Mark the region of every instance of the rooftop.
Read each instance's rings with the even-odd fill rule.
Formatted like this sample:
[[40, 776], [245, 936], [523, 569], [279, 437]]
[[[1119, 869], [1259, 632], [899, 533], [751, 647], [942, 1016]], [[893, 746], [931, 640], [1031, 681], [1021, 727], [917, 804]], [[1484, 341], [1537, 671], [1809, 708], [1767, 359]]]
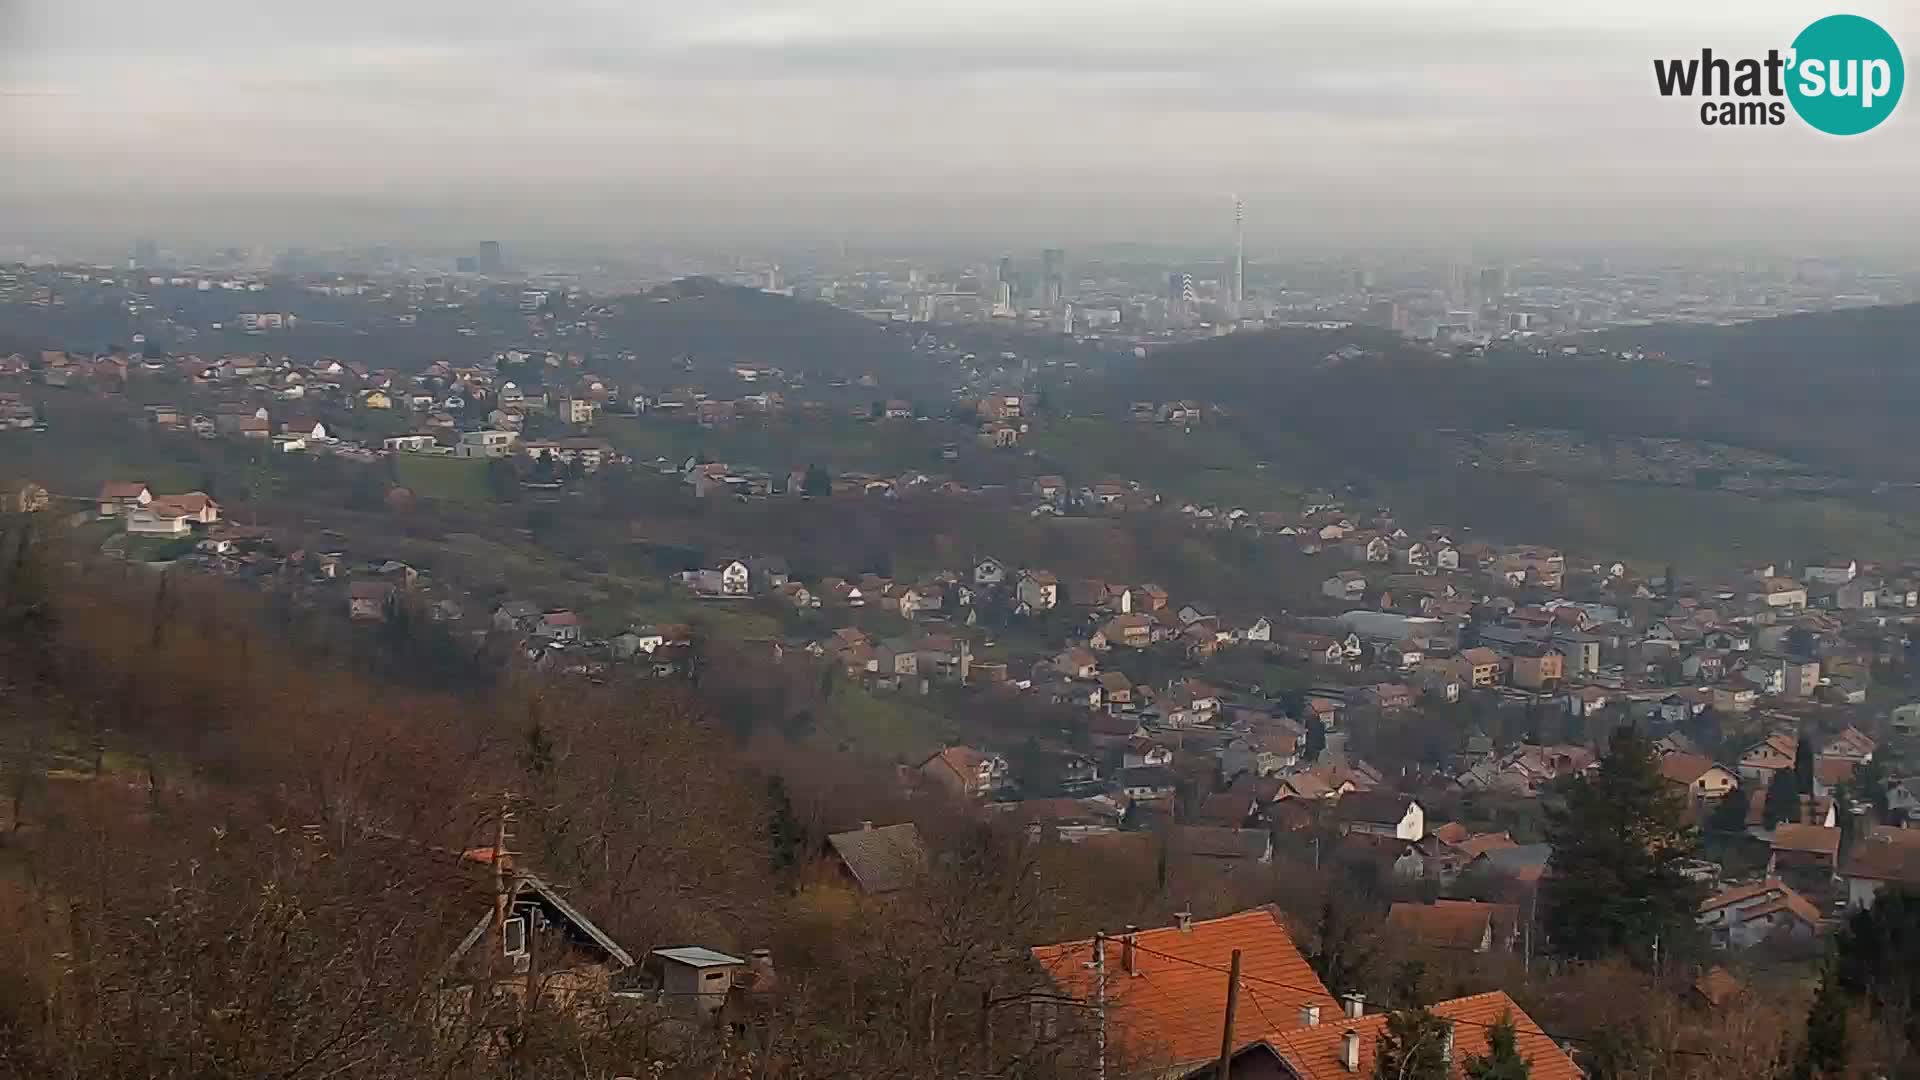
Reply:
[[745, 966], [746, 960], [702, 947], [695, 946], [655, 949], [652, 954], [681, 964], [694, 967], [736, 966]]
[[[1270, 1037], [1299, 1024], [1300, 1007], [1313, 1004], [1333, 1013], [1337, 1003], [1311, 969], [1273, 908], [1258, 908], [1215, 919], [1194, 921], [1184, 930], [1176, 926], [1137, 932], [1133, 975], [1118, 977], [1123, 944], [1117, 939], [1106, 942], [1108, 1000], [1112, 1006], [1111, 1039], [1142, 1060], [1157, 1057], [1169, 1065], [1196, 1062], [1218, 1054], [1220, 1046], [1220, 1018], [1226, 1002], [1226, 974], [1234, 949], [1242, 950], [1242, 976], [1269, 1006], [1264, 1010], [1241, 1010], [1238, 1031], [1251, 1041]], [[1081, 940], [1036, 947], [1032, 954], [1062, 991], [1086, 1000], [1093, 996], [1095, 975], [1088, 967], [1094, 943]]]

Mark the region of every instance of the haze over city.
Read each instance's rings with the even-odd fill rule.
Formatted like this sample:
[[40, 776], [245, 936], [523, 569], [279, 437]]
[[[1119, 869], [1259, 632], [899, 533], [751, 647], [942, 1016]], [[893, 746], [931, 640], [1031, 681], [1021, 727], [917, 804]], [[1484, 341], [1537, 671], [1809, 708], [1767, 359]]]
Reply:
[[[1743, 6], [1736, 26], [1717, 5], [1632, 2], [1562, 11], [1523, 3], [1015, 3], [1005, 0], [913, 10], [833, 0], [672, 4], [445, 2], [265, 5], [219, 0], [160, 6], [105, 0], [13, 0], [0, 9], [0, 125], [9, 143], [0, 225], [43, 239], [187, 232], [229, 242], [450, 241], [499, 234], [525, 248], [675, 239], [791, 238], [956, 243], [1220, 242], [1231, 192], [1248, 200], [1250, 246], [1701, 245], [1831, 253], [1882, 249], [1920, 216], [1910, 114], [1863, 138], [1833, 139], [1799, 126], [1714, 131], [1653, 89], [1651, 60], [1711, 47], [1730, 55], [1783, 46], [1826, 5], [1777, 1]], [[1876, 2], [1856, 8], [1902, 39], [1915, 27], [1910, 7]]]

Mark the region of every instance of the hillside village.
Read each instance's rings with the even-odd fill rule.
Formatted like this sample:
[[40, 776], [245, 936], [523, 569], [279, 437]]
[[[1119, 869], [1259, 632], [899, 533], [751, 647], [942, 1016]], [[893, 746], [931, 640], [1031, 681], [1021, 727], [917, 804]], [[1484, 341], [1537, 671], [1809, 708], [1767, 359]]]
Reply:
[[[1041, 708], [1055, 726], [1052, 735], [1013, 748], [980, 736], [913, 765], [924, 778], [960, 762], [964, 793], [1081, 836], [1159, 828], [1300, 832], [1382, 795], [1437, 809], [1481, 797], [1530, 801], [1592, 765], [1606, 730], [1630, 722], [1661, 741], [1668, 777], [1687, 791], [1696, 820], [1772, 845], [1783, 822], [1767, 791], [1801, 746], [1814, 747], [1813, 781], [1786, 823], [1823, 851], [1841, 831], [1833, 798], [1868, 761], [1888, 820], [1920, 814], [1920, 781], [1901, 774], [1916, 732], [1875, 693], [1875, 671], [1906, 669], [1909, 621], [1920, 616], [1920, 563], [1873, 565], [1838, 556], [1702, 581], [1640, 575], [1621, 562], [1571, 567], [1560, 550], [1498, 543], [1328, 502], [1295, 512], [1201, 504], [1133, 482], [1037, 475], [1016, 488], [975, 488], [923, 472], [831, 475], [702, 461], [635, 463], [591, 432], [601, 412], [616, 408], [655, 423], [726, 424], [745, 411], [784, 408], [773, 390], [719, 403], [696, 393], [630, 394], [579, 367], [579, 356], [514, 350], [467, 368], [438, 361], [413, 376], [333, 360], [311, 365], [266, 357], [8, 357], [0, 372], [54, 387], [114, 392], [166, 375], [194, 405], [145, 404], [137, 421], [157, 431], [372, 463], [394, 455], [434, 454], [514, 463], [513, 484], [555, 488], [611, 465], [661, 473], [698, 498], [968, 499], [1027, 516], [1169, 515], [1197, 530], [1238, 532], [1324, 564], [1325, 580], [1285, 609], [1221, 616], [1221, 597], [1177, 596], [1151, 582], [1108, 581], [1099, 565], [1013, 566], [983, 551], [966, 563], [901, 580], [875, 573], [796, 580], [780, 551], [741, 553], [663, 580], [700, 604], [773, 611], [790, 632], [757, 643], [771, 661], [814, 663], [875, 694], [944, 695]], [[202, 492], [161, 493], [130, 477], [103, 486], [95, 509], [132, 536], [193, 541], [180, 564], [334, 600], [351, 621], [379, 621], [407, 602], [456, 633], [501, 642], [532, 668], [596, 678], [621, 670], [665, 678], [685, 673], [699, 634], [691, 621], [603, 626], [544, 596], [478, 599], [450, 581], [372, 552], [283, 550], [270, 531], [222, 520], [222, 507]], [[1447, 843], [1439, 816], [1416, 827], [1379, 822], [1341, 829], [1397, 873], [1444, 879], [1464, 861], [1494, 858], [1475, 833]], [[1012, 447], [1035, 420], [1032, 398], [998, 391], [964, 403], [988, 447]], [[1143, 403], [1134, 410], [1139, 422], [1197, 424], [1203, 405]], [[1835, 841], [1826, 885], [1807, 889], [1826, 913], [1845, 876]], [[886, 401], [858, 411], [872, 424], [911, 420], [912, 405]], [[1386, 745], [1380, 732], [1424, 725], [1424, 754]], [[783, 384], [782, 370], [742, 363], [733, 374], [744, 383]], [[1029, 758], [1016, 781], [1004, 755], [1019, 748]], [[345, 427], [406, 433], [344, 439]], [[503, 374], [545, 371], [532, 389]]]
[[[1572, 1078], [1596, 1058], [1590, 1035], [1545, 1030], [1517, 1000], [1555, 944], [1539, 912], [1570, 792], [1601, 775], [1616, 731], [1637, 731], [1691, 834], [1678, 870], [1704, 899], [1686, 909], [1713, 953], [1687, 985], [1688, 1006], [1716, 1018], [1756, 999], [1745, 980], [1773, 963], [1811, 964], [1850, 917], [1920, 885], [1920, 700], [1909, 637], [1920, 614], [1920, 558], [1870, 560], [1834, 551], [1778, 551], [1779, 561], [1689, 572], [1413, 519], [1352, 490], [1319, 490], [1285, 507], [1182, 491], [1184, 476], [1067, 469], [1034, 451], [1064, 422], [1010, 353], [997, 365], [928, 338], [951, 384], [913, 400], [875, 376], [809, 373], [742, 359], [715, 376], [620, 383], [581, 350], [516, 347], [411, 371], [279, 354], [45, 353], [0, 357], [0, 440], [57, 442], [70, 422], [163, 451], [86, 490], [24, 475], [8, 509], [45, 516], [130, 569], [218, 579], [333, 629], [369, 667], [412, 687], [436, 678], [631, 694], [690, 689], [879, 771], [884, 818], [831, 828], [787, 859], [795, 893], [826, 908], [873, 912], [925, 904], [941, 892], [953, 841], [925, 827], [944, 816], [1022, 839], [1027, 851], [1122, 880], [1121, 866], [1192, 895], [1162, 924], [1000, 942], [1048, 1005], [1102, 1000], [1099, 1052], [1162, 1076], [1278, 1076], [1372, 1075], [1407, 1001], [1424, 996], [1453, 1057], [1492, 1052], [1494, 1030], [1510, 1022], [1536, 1077]], [[654, 1008], [686, 1032], [751, 1030], [796, 992], [768, 950], [739, 938], [623, 944], [506, 846], [507, 810], [495, 844], [450, 853], [465, 890], [490, 877], [500, 954], [514, 977], [551, 964], [568, 1008]], [[722, 528], [591, 539], [602, 546], [646, 540], [647, 562], [533, 575], [473, 563], [531, 546], [552, 562], [582, 561], [537, 534], [612, 492], [646, 510], [650, 526], [739, 512], [917, 515], [929, 506], [986, 525], [928, 560], [797, 551], [776, 528], [735, 543]], [[1121, 569], [1096, 545], [1057, 547], [1043, 560], [993, 538], [1017, 524], [1151, 524], [1173, 537], [1236, 544], [1265, 586], [1256, 595]], [[1454, 980], [1372, 1002], [1335, 964], [1342, 918], [1352, 933]], [[1170, 396], [1098, 421], [1139, 439], [1203, 437], [1231, 406]], [[1246, 897], [1306, 868], [1334, 882], [1319, 926]], [[1667, 483], [1728, 462], [1676, 446], [1625, 465]], [[982, 1005], [986, 1033], [1045, 1043], [1077, 1023], [1045, 1008], [1003, 1025]], [[477, 561], [441, 557], [451, 529], [379, 527], [443, 515], [493, 543]], [[1221, 1052], [1218, 975], [1241, 965], [1249, 1006]], [[446, 967], [471, 985], [500, 976], [474, 930]], [[347, 505], [305, 498], [306, 462], [339, 467]], [[1474, 441], [1472, 452], [1527, 468], [1541, 447], [1518, 436]], [[479, 489], [462, 500], [422, 482], [421, 462], [447, 466]], [[860, 445], [862, 465], [810, 459], [821, 433]], [[880, 719], [861, 730], [823, 725], [818, 716], [850, 701]], [[709, 458], [721, 437], [776, 431], [746, 451]], [[259, 515], [276, 483], [297, 514]], [[248, 334], [280, 332], [274, 316], [254, 316]], [[523, 735], [532, 760], [543, 754], [539, 723]], [[182, 461], [211, 462], [197, 486]]]

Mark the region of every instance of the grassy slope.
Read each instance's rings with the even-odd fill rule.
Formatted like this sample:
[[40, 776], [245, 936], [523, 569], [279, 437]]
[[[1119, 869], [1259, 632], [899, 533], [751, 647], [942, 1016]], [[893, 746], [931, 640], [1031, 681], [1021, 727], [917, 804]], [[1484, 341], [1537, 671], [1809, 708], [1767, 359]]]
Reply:
[[491, 501], [491, 494], [486, 482], [486, 463], [479, 459], [464, 459], [445, 456], [404, 454], [395, 456], [394, 461], [400, 484], [410, 489], [418, 496], [467, 503], [483, 503]]

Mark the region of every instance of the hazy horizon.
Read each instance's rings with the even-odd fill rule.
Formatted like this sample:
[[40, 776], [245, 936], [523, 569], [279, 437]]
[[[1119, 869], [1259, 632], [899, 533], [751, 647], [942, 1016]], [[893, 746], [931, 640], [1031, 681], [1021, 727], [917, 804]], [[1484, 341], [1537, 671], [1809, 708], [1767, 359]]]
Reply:
[[[110, 0], [7, 0], [0, 8], [0, 120], [14, 152], [0, 186], [0, 237], [187, 235], [218, 243], [461, 242], [487, 235], [524, 246], [777, 237], [989, 244], [1214, 243], [1228, 232], [1232, 193], [1247, 199], [1249, 246], [1653, 245], [1832, 252], [1894, 252], [1920, 217], [1920, 162], [1911, 103], [1868, 136], [1832, 139], [1801, 126], [1719, 129], [1700, 126], [1691, 102], [1659, 98], [1650, 73], [1654, 57], [1776, 48], [1833, 7], [1777, 0], [1747, 5], [1739, 15], [1640, 0], [1576, 12], [1520, 3], [1300, 3], [1280, 11], [1242, 2], [1021, 4], [1000, 0], [926, 11], [837, 0], [724, 0], [692, 7], [604, 0], [341, 2], [279, 10], [237, 0], [194, 0], [167, 8]], [[1913, 10], [1878, 2], [1852, 7], [1906, 42], [1920, 26]]]

